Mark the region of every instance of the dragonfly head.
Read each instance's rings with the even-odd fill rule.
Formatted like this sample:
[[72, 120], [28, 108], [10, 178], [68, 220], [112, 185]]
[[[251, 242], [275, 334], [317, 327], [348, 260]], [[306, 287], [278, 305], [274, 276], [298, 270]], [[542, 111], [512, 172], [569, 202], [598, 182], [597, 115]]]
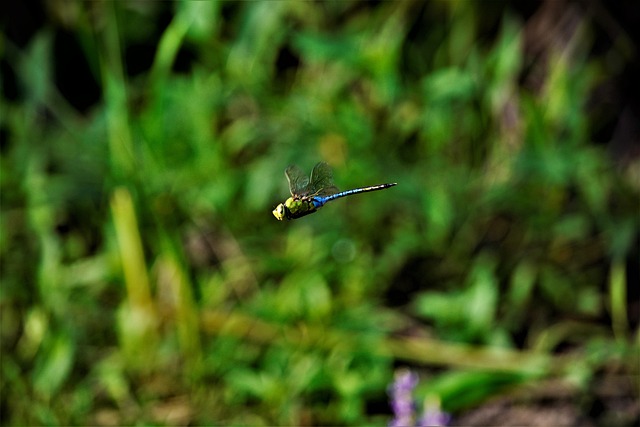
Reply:
[[281, 202], [272, 212], [276, 219], [282, 221], [285, 217], [285, 205]]

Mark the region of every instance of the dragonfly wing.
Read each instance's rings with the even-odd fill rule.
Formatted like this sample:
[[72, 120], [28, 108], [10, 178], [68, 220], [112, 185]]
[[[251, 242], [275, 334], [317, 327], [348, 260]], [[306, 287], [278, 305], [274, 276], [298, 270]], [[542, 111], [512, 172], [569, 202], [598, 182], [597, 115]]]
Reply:
[[291, 195], [295, 198], [299, 198], [309, 193], [310, 189], [309, 180], [299, 167], [295, 165], [291, 165], [286, 168], [285, 172], [289, 185]]
[[335, 185], [333, 180], [332, 169], [326, 162], [320, 162], [315, 165], [312, 172], [310, 182], [310, 192], [315, 195], [326, 196], [338, 193], [338, 189]]

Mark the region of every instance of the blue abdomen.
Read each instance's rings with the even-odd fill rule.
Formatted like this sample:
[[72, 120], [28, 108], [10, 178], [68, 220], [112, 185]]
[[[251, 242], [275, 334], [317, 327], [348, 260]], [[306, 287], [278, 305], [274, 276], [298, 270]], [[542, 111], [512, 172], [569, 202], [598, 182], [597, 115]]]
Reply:
[[321, 207], [328, 202], [339, 198], [355, 194], [380, 190], [391, 187], [396, 185], [396, 183], [391, 183], [387, 184], [383, 184], [372, 186], [353, 189], [344, 191], [334, 194], [326, 196], [314, 196], [311, 200], [316, 209]]
[[327, 202], [327, 198], [317, 196], [312, 198], [312, 202], [314, 206], [316, 209], [321, 207]]

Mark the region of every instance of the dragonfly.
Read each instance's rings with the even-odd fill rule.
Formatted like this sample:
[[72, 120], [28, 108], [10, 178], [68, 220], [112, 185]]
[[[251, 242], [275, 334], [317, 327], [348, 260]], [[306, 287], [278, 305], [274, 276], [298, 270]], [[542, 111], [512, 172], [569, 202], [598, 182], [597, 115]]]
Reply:
[[289, 166], [285, 171], [285, 175], [288, 181], [291, 195], [284, 203], [280, 203], [272, 212], [276, 219], [281, 221], [285, 219], [289, 220], [300, 218], [315, 212], [328, 202], [336, 199], [360, 193], [382, 190], [397, 185], [397, 183], [390, 183], [364, 187], [343, 191], [339, 191], [334, 182], [331, 168], [326, 162], [318, 162], [313, 169], [309, 178], [303, 173], [301, 169], [294, 165]]

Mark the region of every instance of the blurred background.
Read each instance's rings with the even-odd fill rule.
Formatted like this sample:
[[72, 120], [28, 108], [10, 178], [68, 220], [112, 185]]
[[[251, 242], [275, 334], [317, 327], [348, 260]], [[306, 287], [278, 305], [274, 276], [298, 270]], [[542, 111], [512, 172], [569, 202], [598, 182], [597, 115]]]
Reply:
[[[3, 2], [0, 39], [1, 365], [0, 418], [4, 425], [387, 425], [394, 417], [388, 395], [396, 371], [409, 368], [420, 380], [412, 394], [418, 408], [448, 414], [450, 425], [535, 425], [630, 426], [639, 424], [640, 142], [638, 44], [632, 38], [640, 11], [637, 2], [510, 1], [104, 2], [47, 1]], [[290, 196], [283, 170], [292, 163], [309, 172], [319, 160], [331, 164], [339, 189], [397, 181], [393, 189], [341, 199], [302, 219], [279, 223], [270, 210]]]

